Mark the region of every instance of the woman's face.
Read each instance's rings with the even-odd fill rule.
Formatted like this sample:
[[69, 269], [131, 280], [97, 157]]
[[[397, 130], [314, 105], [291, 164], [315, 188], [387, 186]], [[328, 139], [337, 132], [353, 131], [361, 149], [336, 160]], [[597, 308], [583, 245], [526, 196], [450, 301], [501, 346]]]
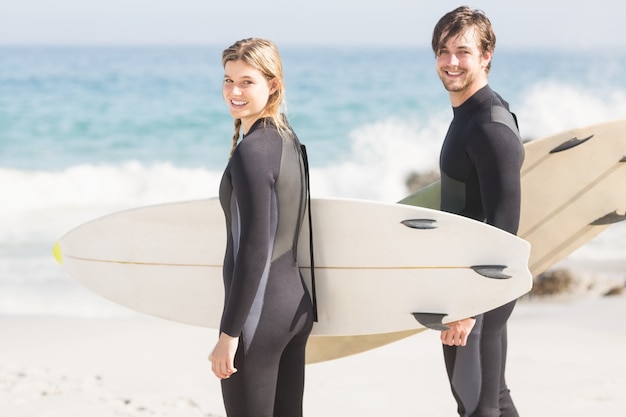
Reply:
[[226, 62], [224, 69], [223, 96], [229, 108], [231, 115], [236, 119], [241, 119], [242, 123], [243, 133], [246, 133], [255, 121], [263, 116], [264, 111], [269, 98], [276, 90], [276, 82], [273, 80], [267, 80], [260, 71], [241, 60]]

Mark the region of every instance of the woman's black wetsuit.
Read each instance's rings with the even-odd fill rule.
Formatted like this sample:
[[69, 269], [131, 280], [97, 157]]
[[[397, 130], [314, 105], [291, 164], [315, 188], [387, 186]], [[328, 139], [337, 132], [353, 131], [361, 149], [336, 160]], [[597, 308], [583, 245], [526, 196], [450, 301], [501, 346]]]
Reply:
[[227, 247], [224, 262], [225, 303], [220, 330], [231, 336], [239, 337], [239, 344], [235, 359], [236, 373], [221, 382], [225, 407], [228, 417], [302, 417], [302, 405], [306, 343], [312, 327], [313, 315], [311, 299], [301, 276], [296, 259], [298, 238], [306, 207], [305, 167], [297, 137], [283, 138], [269, 119], [260, 119], [254, 123], [237, 147], [226, 168], [221, 182], [219, 196], [225, 214], [227, 227]]
[[[524, 156], [524, 152], [515, 117], [509, 110], [508, 104], [487, 85], [454, 110], [454, 116], [445, 139], [440, 156], [441, 182], [441, 209], [488, 223], [513, 234], [517, 233], [520, 215], [520, 171]], [[518, 415], [505, 382], [505, 369], [507, 344], [506, 323], [515, 306], [515, 301], [479, 316], [465, 347], [443, 345], [444, 355], [447, 371], [460, 416], [485, 417], [513, 417]]]

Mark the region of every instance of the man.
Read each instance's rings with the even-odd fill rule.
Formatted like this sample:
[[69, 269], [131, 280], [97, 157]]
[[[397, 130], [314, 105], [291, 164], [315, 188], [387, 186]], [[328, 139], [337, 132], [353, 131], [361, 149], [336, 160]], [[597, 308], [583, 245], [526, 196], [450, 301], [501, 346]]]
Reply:
[[[442, 146], [440, 158], [441, 182], [441, 209], [485, 222], [514, 234], [518, 228], [520, 212], [520, 173], [524, 152], [515, 117], [509, 110], [509, 106], [488, 84], [488, 76], [495, 45], [495, 37], [489, 20], [482, 11], [460, 7], [443, 16], [433, 31], [432, 47], [436, 57], [437, 72], [450, 97], [454, 116]], [[505, 382], [505, 367], [507, 342], [506, 323], [515, 305], [515, 301], [481, 315], [449, 324], [449, 329], [441, 333], [446, 367], [453, 395], [457, 401], [459, 415], [465, 417], [514, 417], [518, 415]]]

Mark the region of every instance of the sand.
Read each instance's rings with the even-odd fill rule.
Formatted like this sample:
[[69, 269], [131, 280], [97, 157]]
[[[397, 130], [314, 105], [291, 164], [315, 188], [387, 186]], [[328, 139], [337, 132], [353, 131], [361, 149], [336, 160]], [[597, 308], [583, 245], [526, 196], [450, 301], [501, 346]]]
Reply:
[[[216, 331], [185, 325], [137, 314], [124, 319], [77, 319], [42, 317], [0, 319], [0, 417], [99, 417], [138, 416], [199, 417], [225, 416], [218, 380], [211, 373], [207, 356], [217, 336]], [[626, 403], [626, 294], [604, 297], [593, 290], [573, 296], [520, 301], [509, 323], [508, 382], [521, 415], [534, 417], [623, 416]], [[437, 331], [427, 331], [396, 343], [351, 357], [307, 366], [305, 417], [357, 416], [362, 417], [455, 416], [455, 405], [448, 388]], [[626, 273], [617, 277], [623, 281]]]

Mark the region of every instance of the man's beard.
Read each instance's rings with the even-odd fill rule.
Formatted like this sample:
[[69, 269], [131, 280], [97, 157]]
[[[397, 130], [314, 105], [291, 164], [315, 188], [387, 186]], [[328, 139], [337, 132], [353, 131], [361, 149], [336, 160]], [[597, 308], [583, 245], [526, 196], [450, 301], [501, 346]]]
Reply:
[[470, 85], [471, 85], [473, 81], [473, 77], [467, 76], [466, 72], [466, 77], [462, 79], [451, 80], [445, 77], [439, 76], [443, 84], [445, 89], [450, 92], [462, 92], [468, 89]]

